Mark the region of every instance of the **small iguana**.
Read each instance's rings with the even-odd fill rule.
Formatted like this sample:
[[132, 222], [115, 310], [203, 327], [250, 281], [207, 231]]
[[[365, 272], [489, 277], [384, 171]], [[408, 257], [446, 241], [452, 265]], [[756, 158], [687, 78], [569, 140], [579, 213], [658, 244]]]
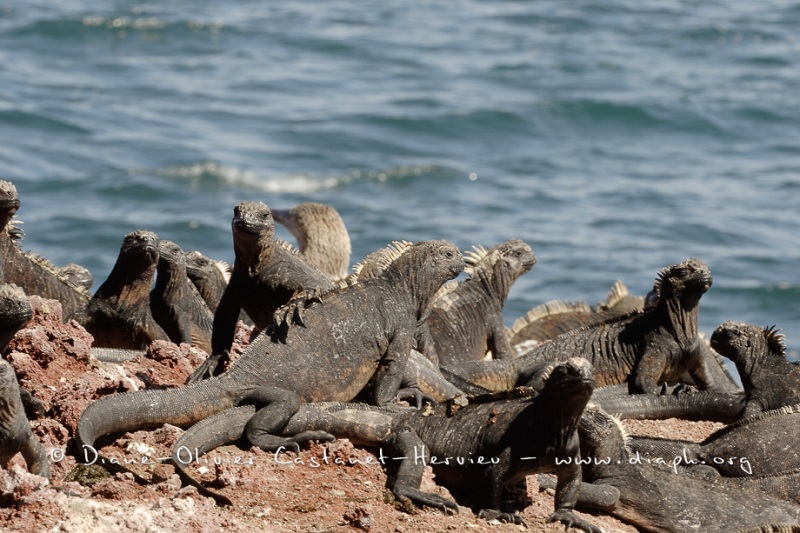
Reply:
[[630, 440], [631, 449], [644, 455], [662, 457], [670, 462], [677, 457], [685, 463], [713, 468], [723, 476], [742, 477], [772, 475], [800, 469], [800, 450], [796, 447], [800, 439], [800, 404], [755, 414], [732, 423], [716, 431], [700, 443], [667, 439], [636, 437]]
[[741, 322], [727, 321], [714, 331], [711, 338], [711, 346], [718, 352], [729, 359], [735, 364], [745, 390], [746, 404], [743, 416], [776, 409], [784, 406], [800, 404], [800, 364], [791, 362], [786, 359], [786, 347], [783, 335], [774, 328], [762, 328]]
[[98, 289], [82, 311], [76, 314], [75, 318], [94, 338], [93, 347], [108, 348], [142, 349], [155, 340], [171, 340], [154, 319], [150, 307], [150, 293], [159, 257], [159, 240], [156, 234], [150, 231], [138, 230], [125, 236], [114, 266], [108, 277]]
[[[462, 397], [419, 410], [399, 410], [395, 408], [377, 408], [361, 404], [306, 404], [286, 425], [283, 434], [286, 438], [328, 440], [333, 436], [350, 439], [354, 444], [380, 448], [397, 467], [397, 474], [390, 479], [391, 489], [397, 499], [408, 499], [418, 506], [431, 506], [446, 512], [457, 511], [456, 503], [441, 496], [419, 490], [426, 463], [432, 466], [438, 482], [446, 486], [456, 498], [469, 504], [483, 516], [524, 525], [521, 517], [510, 509], [502, 509], [508, 489], [523, 482], [528, 475], [544, 472], [557, 473], [556, 509], [549, 519], [589, 532], [602, 531], [573, 513], [576, 490], [581, 481], [580, 458], [576, 424], [592, 392], [591, 364], [582, 359], [577, 358], [553, 365], [540, 394], [527, 389], [478, 396]], [[221, 413], [188, 430], [175, 444], [172, 455], [174, 463], [182, 470], [183, 457], [205, 453], [214, 447], [241, 439], [253, 408], [238, 407]], [[566, 466], [558, 466], [556, 459], [570, 463]], [[290, 449], [297, 450], [297, 444], [292, 439]]]
[[63, 320], [68, 321], [73, 315], [84, 307], [89, 299], [88, 291], [74, 284], [65, 276], [60, 275], [58, 269], [43, 257], [29, 252], [23, 252], [20, 246], [21, 233], [10, 222], [20, 206], [19, 196], [13, 183], [0, 179], [0, 283], [12, 283], [22, 288], [27, 295], [38, 295], [44, 298], [56, 300], [61, 303]]
[[691, 258], [683, 262], [661, 269], [656, 284], [659, 299], [653, 308], [567, 333], [536, 346], [525, 354], [508, 360], [478, 361], [443, 367], [443, 371], [490, 390], [502, 390], [525, 384], [542, 365], [565, 356], [580, 356], [589, 359], [594, 366], [595, 379], [599, 387], [628, 383], [629, 393], [656, 393], [659, 389], [658, 382], [683, 381], [686, 374], [700, 389], [736, 390], [735, 386], [725, 374], [719, 362], [700, 336], [698, 330], [699, 300], [712, 284], [710, 271], [703, 261]]
[[7, 361], [0, 359], [0, 466], [6, 468], [7, 463], [18, 453], [22, 453], [27, 465], [29, 472], [49, 479], [49, 465], [47, 456], [38, 440], [32, 433], [20, 396], [20, 390], [14, 370]]
[[467, 279], [462, 282], [454, 282], [454, 288], [437, 299], [425, 324], [440, 367], [466, 361], [482, 360], [490, 350], [494, 359], [505, 359], [515, 356], [503, 318], [503, 307], [513, 283], [535, 265], [536, 259], [530, 246], [517, 238], [490, 248], [474, 247], [474, 252], [465, 254]]
[[[584, 481], [581, 485], [578, 505], [601, 510], [637, 527], [641, 531], [659, 533], [709, 533], [787, 531], [800, 531], [800, 505], [756, 489], [743, 489], [720, 478], [710, 480], [699, 477], [675, 474], [671, 463], [664, 466], [648, 462], [628, 449], [624, 426], [597, 406], [590, 404], [586, 409], [579, 424]], [[554, 485], [547, 478], [539, 476], [540, 488], [546, 488]]]
[[199, 293], [187, 276], [185, 255], [180, 246], [170, 240], [159, 240], [159, 256], [155, 286], [150, 293], [150, 307], [154, 319], [160, 325], [171, 341], [177, 344], [186, 343], [211, 353], [211, 338], [214, 316]]
[[384, 404], [394, 399], [405, 376], [405, 367], [419, 319], [425, 315], [435, 293], [444, 282], [457, 276], [465, 266], [457, 247], [446, 241], [429, 241], [416, 244], [398, 258], [377, 277], [347, 288], [326, 293], [321, 304], [309, 307], [305, 312], [305, 326], [291, 325], [281, 339], [273, 339], [268, 331], [262, 332], [228, 370], [218, 376], [174, 389], [141, 391], [113, 395], [94, 402], [82, 413], [76, 432], [77, 456], [81, 456], [83, 445], [93, 445], [97, 438], [112, 433], [156, 427], [166, 423], [185, 427], [227, 408], [250, 401], [266, 405], [253, 417], [248, 434], [250, 441], [262, 447], [281, 446], [286, 440], [276, 436], [297, 408], [296, 396], [305, 401], [351, 401], [380, 368], [381, 380], [375, 387], [373, 403]]
[[339, 213], [333, 207], [319, 203], [302, 203], [288, 210], [272, 209], [273, 219], [288, 229], [297, 240], [299, 250], [304, 256], [330, 279], [335, 282], [345, 279], [349, 275], [351, 248], [351, 243], [347, 229]]
[[187, 382], [193, 382], [221, 371], [224, 355], [231, 347], [240, 312], [244, 310], [255, 325], [254, 335], [273, 323], [276, 310], [293, 299], [306, 295], [311, 301], [319, 294], [332, 290], [334, 286], [328, 278], [296, 252], [290, 251], [289, 245], [275, 239], [274, 223], [270, 209], [265, 204], [258, 202], [242, 202], [235, 207], [232, 222], [232, 230], [235, 259], [230, 279], [214, 315], [211, 358], [194, 372]]

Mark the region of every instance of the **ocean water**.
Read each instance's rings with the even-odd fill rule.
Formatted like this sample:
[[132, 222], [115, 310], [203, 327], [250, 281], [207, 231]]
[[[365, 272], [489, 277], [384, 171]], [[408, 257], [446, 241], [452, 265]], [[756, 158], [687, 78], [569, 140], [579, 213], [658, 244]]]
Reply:
[[534, 247], [539, 263], [513, 286], [505, 311], [507, 325], [535, 305], [551, 299], [601, 301], [616, 278], [625, 281], [632, 293], [645, 294], [661, 268], [694, 256], [709, 263], [715, 282], [701, 302], [701, 329], [708, 333], [729, 318], [783, 329], [793, 359], [800, 348], [800, 38], [800, 2], [793, 0], [518, 1], [436, 0], [412, 3], [347, 0], [288, 2], [117, 2], [7, 0], [0, 8], [0, 177], [13, 181], [21, 195], [26, 247], [60, 265], [75, 261], [90, 268], [98, 287], [111, 269], [125, 233], [143, 228], [218, 259], [233, 261], [229, 223], [235, 203], [254, 199], [282, 209], [304, 201], [325, 202], [339, 209], [351, 233], [354, 262], [392, 240], [449, 239], [463, 249], [521, 238]]

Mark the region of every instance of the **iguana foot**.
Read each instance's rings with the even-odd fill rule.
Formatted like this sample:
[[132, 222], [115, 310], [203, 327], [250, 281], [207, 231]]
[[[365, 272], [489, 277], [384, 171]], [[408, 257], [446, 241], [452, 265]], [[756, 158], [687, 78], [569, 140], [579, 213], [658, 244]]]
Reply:
[[204, 380], [222, 373], [227, 363], [230, 359], [230, 355], [228, 349], [219, 354], [210, 356], [199, 366], [192, 372], [186, 380], [184, 384], [189, 384]]
[[504, 512], [494, 509], [483, 509], [478, 513], [478, 517], [487, 520], [497, 520], [501, 522], [517, 525], [520, 525], [526, 528], [529, 526], [527, 524], [518, 512], [510, 513]]
[[294, 440], [294, 437], [280, 437], [272, 435], [267, 435], [263, 434], [258, 437], [257, 442], [253, 442], [253, 437], [250, 438], [250, 443], [265, 451], [278, 453], [293, 452], [298, 455], [300, 451], [299, 443]]
[[299, 433], [287, 439], [293, 441], [300, 445], [310, 441], [331, 442], [336, 440], [333, 435], [325, 431], [319, 430], [310, 430]]
[[605, 533], [602, 529], [577, 516], [575, 513], [569, 510], [559, 509], [554, 512], [549, 518], [548, 522], [560, 522], [566, 526], [582, 530], [588, 533]]
[[400, 486], [393, 489], [394, 494], [397, 499], [401, 499], [405, 498], [410, 500], [419, 507], [426, 506], [438, 509], [444, 513], [450, 515], [458, 513], [458, 507], [456, 503], [448, 499], [436, 494], [426, 493], [414, 488]]
[[424, 403], [436, 404], [437, 402], [435, 398], [423, 392], [416, 387], [401, 388], [397, 393], [396, 399], [402, 401], [407, 401], [414, 404], [417, 409], [421, 409]]
[[313, 304], [322, 302], [320, 295], [316, 289], [312, 288], [303, 291], [296, 295], [288, 302], [277, 309], [273, 315], [273, 319], [274, 323], [282, 327], [287, 326], [293, 322], [304, 327], [304, 311]]

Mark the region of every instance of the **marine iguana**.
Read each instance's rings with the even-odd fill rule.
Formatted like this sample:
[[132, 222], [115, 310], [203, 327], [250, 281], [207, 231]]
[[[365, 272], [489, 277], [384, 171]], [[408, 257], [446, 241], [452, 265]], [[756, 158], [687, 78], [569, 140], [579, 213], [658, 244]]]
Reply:
[[150, 307], [154, 319], [160, 325], [171, 341], [177, 344], [187, 343], [210, 353], [214, 315], [187, 276], [185, 255], [180, 246], [170, 240], [160, 240], [158, 247], [159, 253], [155, 286], [150, 293]]
[[159, 257], [159, 241], [157, 235], [151, 231], [138, 230], [126, 235], [114, 266], [108, 277], [98, 289], [82, 311], [76, 314], [75, 318], [94, 338], [93, 347], [142, 349], [155, 340], [170, 340], [167, 335], [154, 319], [150, 307], [150, 293]]
[[15, 186], [10, 182], [0, 179], [0, 253], [2, 265], [0, 267], [0, 283], [12, 283], [22, 288], [27, 295], [38, 295], [42, 297], [59, 301], [62, 306], [62, 316], [64, 322], [68, 321], [73, 315], [84, 307], [89, 299], [88, 292], [70, 281], [67, 277], [60, 276], [58, 270], [46, 259], [30, 252], [23, 252], [19, 244], [20, 235], [10, 223], [13, 216], [19, 208], [20, 204]]
[[[527, 475], [544, 472], [557, 473], [556, 510], [549, 519], [590, 532], [602, 531], [573, 513], [576, 491], [581, 479], [579, 446], [576, 429], [578, 420], [592, 392], [591, 365], [584, 359], [575, 358], [563, 363], [553, 364], [540, 394], [527, 389], [460, 398], [421, 410], [378, 408], [361, 404], [307, 404], [289, 420], [282, 433], [286, 438], [328, 440], [333, 436], [350, 439], [354, 444], [371, 447], [386, 448], [390, 463], [397, 461], [397, 474], [388, 482], [396, 498], [410, 500], [418, 506], [426, 505], [448, 512], [458, 511], [456, 503], [439, 495], [419, 491], [425, 464], [431, 464], [438, 481], [461, 501], [468, 503], [483, 516], [524, 525], [519, 514], [502, 510], [507, 489], [524, 482]], [[174, 445], [172, 457], [180, 471], [186, 462], [218, 446], [240, 439], [254, 409], [240, 406], [211, 417], [188, 430]], [[565, 466], [557, 466], [556, 459], [570, 462]], [[183, 471], [181, 476], [191, 483], [190, 478]], [[296, 441], [291, 441], [291, 449], [296, 449]]]
[[57, 273], [59, 278], [66, 280], [72, 284], [84, 290], [88, 293], [93, 285], [93, 277], [89, 269], [80, 265], [74, 263], [70, 263], [57, 269]]
[[515, 356], [503, 319], [503, 306], [513, 283], [535, 265], [536, 259], [530, 246], [517, 238], [490, 248], [477, 247], [465, 256], [468, 278], [434, 302], [430, 315], [425, 322], [440, 366], [444, 366], [465, 361], [481, 360], [491, 350], [494, 359], [503, 359]]
[[349, 275], [351, 244], [347, 229], [339, 213], [333, 207], [319, 203], [302, 203], [288, 210], [273, 209], [272, 214], [275, 221], [286, 227], [297, 240], [300, 252], [313, 264], [329, 278], [333, 281], [343, 280]]
[[329, 279], [297, 253], [293, 253], [276, 240], [274, 223], [270, 209], [265, 204], [258, 202], [243, 202], [235, 206], [232, 222], [232, 229], [235, 259], [231, 276], [214, 316], [212, 339], [212, 358], [198, 368], [186, 383], [193, 382], [222, 370], [221, 363], [231, 346], [240, 311], [243, 309], [252, 320], [255, 326], [254, 334], [261, 331], [274, 322], [275, 311], [291, 299], [304, 296], [313, 300], [317, 295], [335, 289]]
[[8, 362], [0, 359], [0, 464], [5, 468], [7, 464], [18, 452], [22, 454], [30, 472], [49, 479], [49, 465], [47, 456], [37, 438], [33, 435], [20, 398], [20, 390], [14, 370]]
[[631, 449], [645, 455], [666, 458], [670, 463], [677, 457], [684, 463], [713, 468], [723, 476], [742, 477], [772, 475], [800, 469], [800, 451], [796, 448], [800, 438], [800, 405], [794, 405], [756, 414], [739, 420], [716, 431], [700, 443], [687, 442], [678, 440], [637, 437], [630, 440]]
[[605, 398], [594, 397], [608, 412], [619, 414], [622, 418], [661, 419], [673, 417], [695, 420], [710, 420], [728, 423], [762, 412], [774, 410], [786, 406], [800, 404], [800, 365], [788, 361], [785, 357], [786, 348], [784, 338], [774, 327], [764, 328], [740, 322], [728, 321], [717, 328], [711, 336], [711, 346], [735, 363], [745, 391], [732, 393], [708, 392], [652, 397], [640, 396]]
[[457, 247], [446, 241], [429, 241], [416, 244], [398, 258], [378, 277], [345, 289], [330, 292], [322, 298], [324, 305], [315, 305], [306, 310], [305, 327], [293, 324], [279, 340], [273, 339], [269, 331], [262, 332], [226, 372], [203, 381], [174, 389], [141, 391], [110, 396], [90, 404], [81, 416], [76, 432], [77, 456], [84, 445], [91, 446], [101, 436], [111, 433], [156, 427], [165, 423], [185, 427], [227, 408], [251, 400], [265, 404], [249, 423], [248, 439], [263, 448], [282, 446], [286, 440], [276, 436], [297, 408], [296, 396], [306, 401], [351, 401], [381, 367], [381, 379], [375, 388], [373, 402], [383, 405], [394, 398], [404, 377], [404, 367], [413, 343], [413, 335], [419, 321], [426, 312], [436, 291], [444, 282], [457, 276], [465, 266]]
[[783, 406], [800, 404], [800, 364], [788, 361], [785, 356], [786, 348], [784, 337], [774, 327], [762, 328], [741, 322], [727, 321], [714, 331], [711, 338], [711, 346], [718, 352], [734, 362], [745, 390], [746, 404], [743, 415], [745, 417], [764, 411], [774, 410]]
[[561, 300], [552, 300], [536, 306], [521, 317], [515, 320], [510, 331], [510, 341], [517, 351], [523, 353], [537, 344], [576, 329], [601, 323], [645, 308], [645, 297], [630, 295], [624, 282], [617, 280], [609, 291], [606, 301], [591, 307], [583, 301], [573, 302]]
[[[584, 481], [581, 485], [578, 504], [606, 512], [646, 532], [693, 533], [699, 531], [710, 533], [723, 532], [800, 531], [800, 505], [788, 501], [754, 488], [744, 489], [719, 479], [712, 480], [696, 477], [676, 474], [670, 464], [665, 467], [643, 460], [630, 452], [626, 445], [624, 426], [597, 406], [590, 404], [585, 410], [578, 427], [580, 438]], [[540, 475], [540, 488], [551, 487], [553, 482]]]
[[210, 259], [198, 251], [193, 251], [186, 254], [186, 273], [189, 279], [195, 286], [212, 313], [215, 313], [227, 285], [231, 272], [231, 266], [222, 261]]
[[711, 287], [712, 279], [706, 264], [698, 259], [690, 258], [683, 262], [661, 269], [657, 279], [658, 302], [653, 308], [560, 335], [535, 347], [525, 354], [514, 359], [491, 361], [478, 361], [445, 366], [444, 371], [490, 390], [501, 390], [524, 384], [541, 365], [567, 355], [587, 357], [594, 365], [595, 377], [598, 387], [627, 383], [630, 393], [657, 393], [659, 382], [683, 380], [686, 373], [700, 389], [720, 389], [727, 391], [734, 387], [707, 346], [698, 333], [698, 312], [700, 297]]

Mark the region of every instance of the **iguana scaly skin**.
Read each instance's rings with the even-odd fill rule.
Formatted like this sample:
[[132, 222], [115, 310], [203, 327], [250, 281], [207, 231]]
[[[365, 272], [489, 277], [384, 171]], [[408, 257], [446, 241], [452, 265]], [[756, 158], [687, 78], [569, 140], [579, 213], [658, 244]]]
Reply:
[[186, 254], [186, 273], [189, 279], [194, 285], [213, 314], [218, 306], [227, 285], [231, 272], [231, 268], [226, 262], [210, 259], [198, 251], [193, 251]]
[[265, 204], [258, 202], [242, 202], [235, 207], [232, 222], [232, 229], [235, 258], [231, 277], [214, 316], [212, 340], [212, 353], [216, 355], [230, 349], [240, 311], [244, 310], [254, 323], [256, 332], [261, 331], [271, 324], [276, 310], [293, 298], [308, 291], [322, 293], [332, 290], [334, 286], [328, 278], [308, 262], [298, 253], [293, 253], [276, 240], [274, 223], [270, 209]]
[[98, 289], [82, 311], [76, 315], [76, 319], [94, 338], [93, 347], [110, 348], [143, 349], [154, 340], [170, 340], [167, 335], [154, 319], [150, 307], [150, 293], [159, 257], [159, 239], [153, 232], [139, 230], [125, 236], [115, 264], [107, 279]]
[[6, 468], [7, 463], [18, 453], [22, 453], [30, 472], [44, 477], [49, 478], [49, 465], [46, 454], [41, 445], [32, 432], [20, 398], [20, 391], [14, 370], [8, 362], [0, 359], [0, 466]]
[[[589, 405], [579, 423], [582, 459], [589, 462], [583, 466], [583, 477], [578, 504], [604, 511], [646, 532], [666, 533], [721, 533], [735, 531], [794, 531], [800, 528], [800, 505], [788, 501], [756, 489], [743, 489], [719, 480], [710, 480], [676, 474], [670, 466], [662, 467], [639, 459], [626, 448], [626, 436], [620, 423], [596, 406]], [[547, 487], [551, 483], [540, 477], [540, 486]]]
[[606, 301], [591, 307], [584, 302], [573, 302], [561, 300], [552, 300], [535, 307], [513, 322], [509, 338], [512, 346], [524, 346], [526, 350], [531, 348], [537, 344], [573, 330], [601, 323], [620, 316], [645, 309], [645, 297], [630, 295], [624, 283], [618, 279], [609, 291]]
[[187, 276], [185, 253], [176, 243], [163, 239], [159, 243], [159, 256], [155, 286], [150, 294], [150, 306], [153, 317], [172, 341], [177, 344], [188, 343], [210, 353], [214, 315]]
[[632, 449], [646, 455], [662, 457], [671, 462], [677, 456], [685, 462], [707, 466], [716, 469], [722, 476], [743, 477], [773, 475], [800, 469], [800, 451], [796, 448], [800, 439], [800, 405], [784, 407], [750, 416], [728, 425], [715, 432], [699, 444], [675, 440], [637, 437], [630, 440]]
[[296, 396], [303, 401], [351, 401], [381, 367], [381, 382], [375, 386], [374, 403], [383, 404], [394, 398], [404, 377], [405, 363], [413, 344], [413, 336], [419, 321], [426, 312], [436, 291], [446, 281], [458, 275], [464, 268], [463, 258], [455, 246], [445, 241], [430, 241], [416, 244], [393, 263], [378, 277], [340, 291], [333, 291], [324, 296], [321, 304], [306, 309], [305, 326], [291, 326], [277, 342], [265, 331], [253, 341], [238, 360], [223, 374], [200, 382], [169, 390], [148, 390], [111, 396], [92, 403], [82, 414], [77, 430], [77, 453], [80, 458], [82, 445], [92, 445], [101, 435], [154, 427], [167, 423], [185, 427], [227, 408], [247, 401], [266, 406], [254, 416], [248, 435], [250, 441], [262, 447], [279, 446], [285, 441], [276, 436], [297, 408]]
[[32, 308], [23, 290], [13, 284], [2, 284], [0, 287], [0, 354], [5, 351], [8, 344], [17, 332], [25, 326], [33, 318], [33, 313]]
[[515, 355], [503, 319], [503, 307], [513, 283], [535, 265], [536, 259], [529, 245], [518, 239], [514, 239], [490, 248], [476, 247], [475, 252], [466, 254], [468, 278], [436, 301], [425, 323], [440, 366], [483, 359], [490, 350], [495, 359], [511, 358]]
[[656, 284], [659, 295], [657, 304], [651, 309], [564, 334], [537, 346], [522, 356], [508, 360], [471, 362], [447, 366], [443, 369], [471, 382], [490, 390], [508, 389], [525, 383], [540, 365], [568, 356], [580, 356], [589, 359], [594, 367], [596, 384], [600, 387], [628, 382], [630, 393], [657, 393], [659, 382], [683, 380], [686, 373], [701, 389], [721, 388], [726, 391], [731, 384], [717, 378], [723, 371], [712, 366], [717, 361], [698, 333], [698, 314], [700, 298], [712, 284], [711, 274], [704, 262], [691, 258], [684, 262], [664, 268], [660, 273]]
[[274, 220], [286, 227], [297, 240], [300, 252], [313, 264], [333, 281], [343, 280], [349, 275], [351, 244], [348, 232], [340, 215], [333, 207], [318, 203], [302, 203], [288, 210], [272, 209]]
[[[380, 448], [399, 469], [389, 486], [397, 499], [410, 499], [415, 505], [436, 507], [447, 513], [458, 509], [454, 501], [419, 490], [426, 463], [432, 466], [438, 482], [448, 487], [451, 493], [488, 517], [523, 523], [518, 514], [502, 509], [506, 490], [524, 481], [526, 476], [542, 472], [556, 473], [559, 481], [556, 497], [556, 509], [550, 519], [589, 532], [602, 531], [573, 513], [576, 492], [581, 480], [576, 424], [592, 392], [591, 367], [586, 360], [576, 358], [550, 367], [551, 371], [540, 394], [524, 389], [496, 394], [459, 398], [417, 411], [392, 408], [377, 408], [360, 404], [308, 404], [286, 423], [283, 435], [292, 438], [327, 440], [331, 436], [349, 439], [358, 445]], [[187, 431], [177, 442], [173, 450], [173, 461], [180, 467], [196, 449], [202, 454], [215, 447], [240, 438], [252, 412], [240, 407], [209, 419]], [[570, 459], [570, 466], [558, 466], [554, 460]]]
[[741, 378], [746, 397], [746, 405], [743, 416], [749, 416], [764, 411], [774, 410], [783, 406], [800, 404], [800, 364], [790, 362], [785, 358], [786, 348], [783, 335], [773, 328], [762, 328], [741, 322], [727, 321], [714, 331], [711, 338], [711, 346], [722, 355], [733, 361]]
[[22, 251], [19, 244], [20, 235], [9, 223], [21, 204], [15, 187], [11, 182], [0, 180], [0, 240], [0, 283], [12, 283], [22, 288], [27, 295], [38, 295], [44, 298], [56, 300], [61, 303], [63, 320], [68, 321], [72, 315], [84, 307], [89, 298], [87, 291], [71, 282], [67, 277], [59, 275], [58, 270], [45, 259], [38, 255]]

